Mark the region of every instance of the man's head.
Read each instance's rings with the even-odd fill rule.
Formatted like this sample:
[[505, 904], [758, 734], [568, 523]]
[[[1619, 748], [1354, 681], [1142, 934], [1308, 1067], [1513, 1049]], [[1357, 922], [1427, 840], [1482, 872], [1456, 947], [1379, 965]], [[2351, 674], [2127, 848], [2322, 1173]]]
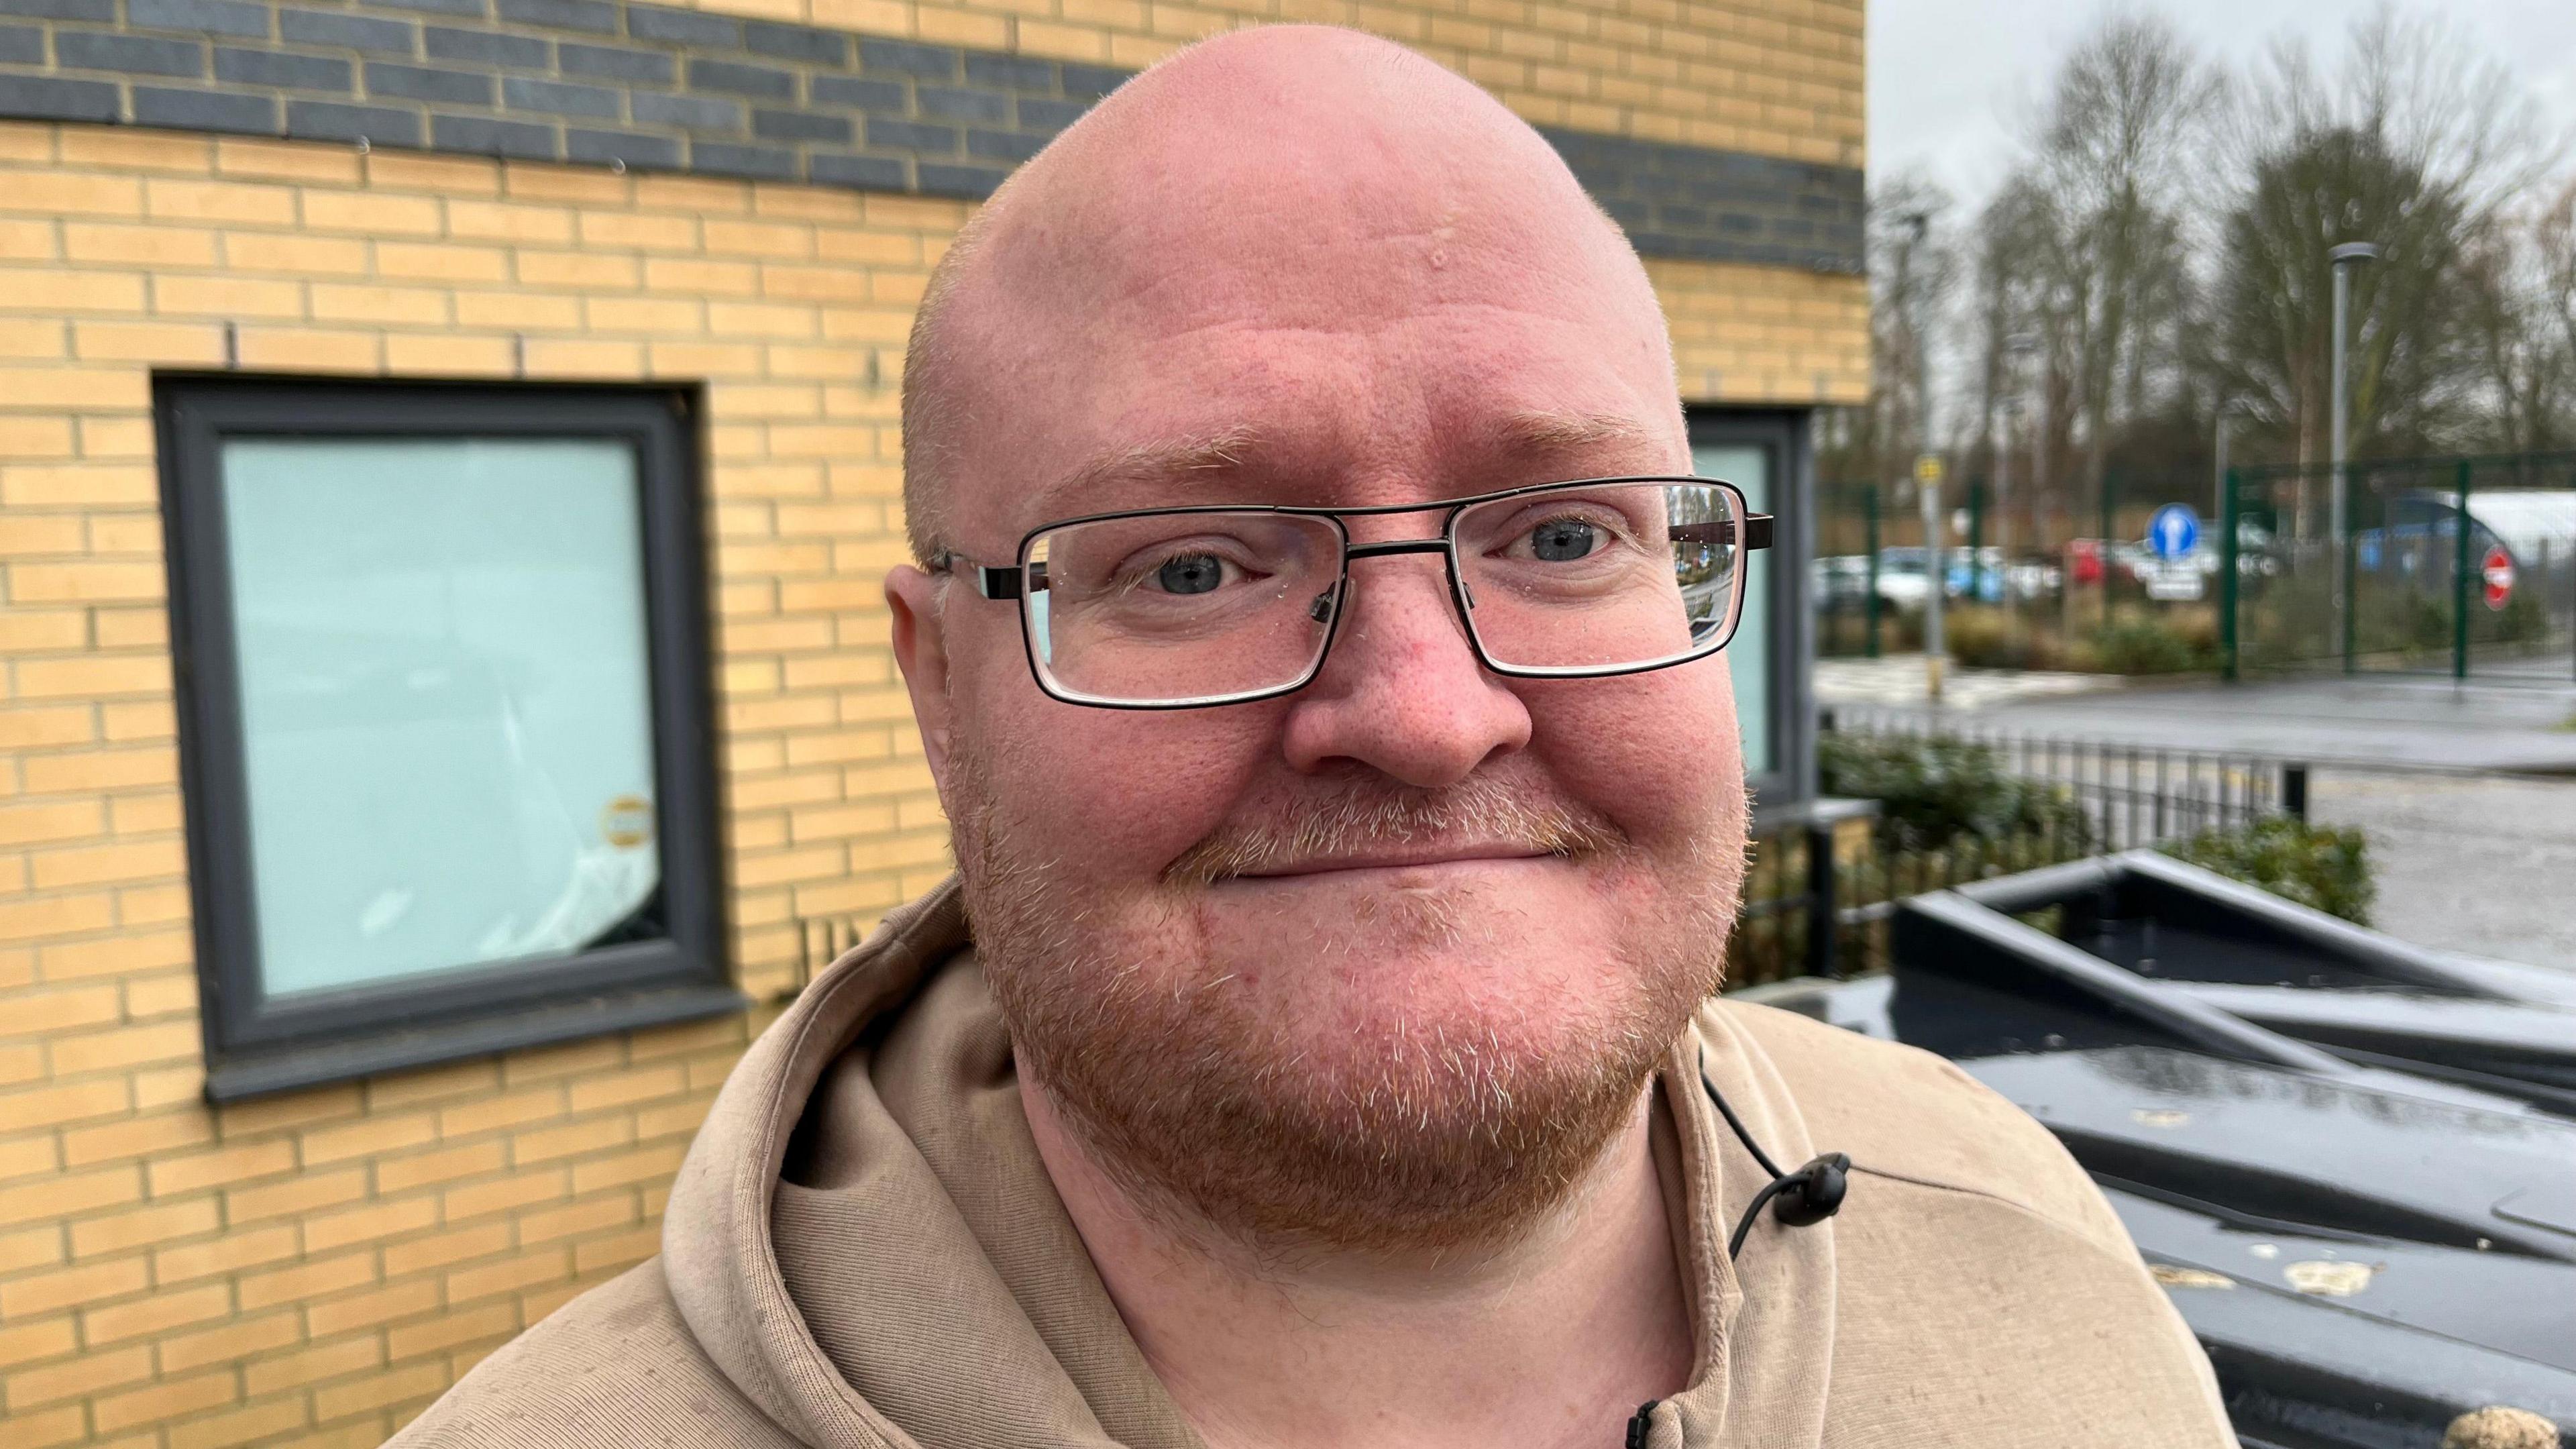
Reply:
[[[1724, 656], [1634, 677], [1529, 681], [1481, 671], [1432, 554], [1355, 561], [1352, 592], [1320, 676], [1298, 693], [1257, 703], [1167, 712], [1103, 711], [1049, 700], [1032, 679], [1014, 607], [910, 568], [891, 579], [897, 647], [954, 832], [978, 945], [1026, 1071], [1103, 1166], [1139, 1191], [1243, 1236], [1389, 1248], [1495, 1241], [1562, 1198], [1634, 1108], [1647, 1075], [1714, 980], [1743, 865], [1742, 772]], [[1279, 26], [1199, 45], [1124, 86], [1012, 178], [944, 261], [916, 330], [905, 383], [906, 500], [917, 549], [1004, 564], [1032, 526], [1081, 513], [1199, 503], [1407, 505], [1568, 478], [1689, 471], [1662, 316], [1636, 257], [1537, 134], [1472, 85], [1393, 45], [1341, 30]], [[1354, 543], [1437, 532], [1431, 512], [1350, 521]]]

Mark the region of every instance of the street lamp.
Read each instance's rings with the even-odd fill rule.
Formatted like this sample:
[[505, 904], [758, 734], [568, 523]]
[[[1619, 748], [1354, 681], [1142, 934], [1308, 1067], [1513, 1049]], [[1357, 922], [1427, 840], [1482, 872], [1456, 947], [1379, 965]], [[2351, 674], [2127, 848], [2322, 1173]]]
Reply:
[[2382, 250], [2372, 242], [2348, 242], [2334, 247], [2328, 252], [2333, 272], [2331, 362], [2331, 425], [2330, 539], [2333, 550], [2333, 624], [2343, 646], [2345, 672], [2350, 673], [2354, 666], [2349, 566], [2348, 442], [2347, 347], [2350, 274], [2357, 265], [2379, 259]]

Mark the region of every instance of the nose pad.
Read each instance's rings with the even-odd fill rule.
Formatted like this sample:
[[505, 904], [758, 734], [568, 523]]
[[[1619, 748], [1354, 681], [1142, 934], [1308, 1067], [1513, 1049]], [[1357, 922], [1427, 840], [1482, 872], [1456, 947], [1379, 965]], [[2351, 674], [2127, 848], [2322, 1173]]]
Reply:
[[1317, 594], [1311, 602], [1307, 611], [1313, 621], [1319, 624], [1330, 623], [1335, 611], [1334, 600], [1334, 590], [1328, 589]]

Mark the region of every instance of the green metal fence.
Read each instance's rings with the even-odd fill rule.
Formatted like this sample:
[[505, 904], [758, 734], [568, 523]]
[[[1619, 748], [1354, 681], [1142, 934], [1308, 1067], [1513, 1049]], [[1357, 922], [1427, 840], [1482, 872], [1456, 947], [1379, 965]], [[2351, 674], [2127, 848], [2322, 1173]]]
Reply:
[[2331, 465], [2245, 468], [2229, 474], [2220, 529], [2221, 651], [2229, 677], [2260, 670], [2339, 670], [2347, 674], [2410, 673], [2499, 682], [2576, 683], [2576, 453], [2353, 461], [2337, 477]]

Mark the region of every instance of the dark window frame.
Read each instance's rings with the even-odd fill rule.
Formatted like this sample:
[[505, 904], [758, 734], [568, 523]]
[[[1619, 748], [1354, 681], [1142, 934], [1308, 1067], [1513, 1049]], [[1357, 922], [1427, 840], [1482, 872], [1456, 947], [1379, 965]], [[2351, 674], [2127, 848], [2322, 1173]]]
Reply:
[[1748, 585], [1766, 590], [1770, 624], [1767, 703], [1772, 759], [1767, 769], [1748, 770], [1747, 780], [1760, 818], [1804, 810], [1816, 794], [1815, 731], [1812, 678], [1808, 668], [1813, 646], [1808, 582], [1814, 545], [1810, 434], [1811, 414], [1804, 410], [1733, 408], [1693, 405], [1685, 410], [1690, 444], [1753, 447], [1765, 451], [1771, 476], [1764, 510], [1776, 517], [1771, 548], [1758, 555], [1757, 576]]
[[[702, 412], [693, 392], [674, 389], [163, 375], [154, 379], [183, 791], [209, 1101], [223, 1102], [519, 1048], [729, 1013], [748, 1004], [729, 979], [722, 879], [701, 478], [692, 420]], [[526, 958], [272, 1001], [261, 990], [247, 804], [247, 769], [220, 460], [223, 439], [238, 437], [546, 437], [621, 440], [634, 450], [639, 493], [656, 779], [656, 828], [669, 930], [662, 939], [607, 945], [569, 956]]]

